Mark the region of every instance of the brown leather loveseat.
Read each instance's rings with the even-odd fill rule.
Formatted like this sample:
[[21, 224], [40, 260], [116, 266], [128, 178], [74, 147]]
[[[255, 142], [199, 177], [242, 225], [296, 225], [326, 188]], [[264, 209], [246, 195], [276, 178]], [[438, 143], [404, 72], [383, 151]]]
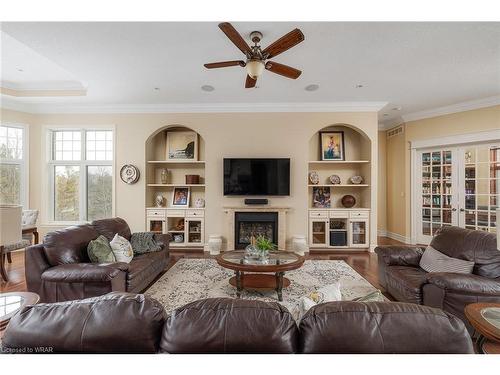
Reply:
[[378, 256], [379, 272], [379, 283], [398, 301], [420, 304], [440, 308], [461, 318], [471, 330], [464, 314], [464, 309], [467, 304], [478, 302], [500, 302], [500, 252], [497, 248], [496, 237], [493, 233], [465, 229], [457, 227], [443, 227], [438, 232], [430, 244], [434, 249], [451, 257], [475, 262], [473, 274], [449, 273], [428, 273], [418, 266], [425, 248], [408, 246], [382, 246], [374, 249]]
[[121, 262], [102, 264], [91, 263], [87, 253], [87, 246], [90, 241], [96, 239], [99, 235], [103, 235], [110, 241], [116, 233], [130, 241], [131, 232], [127, 223], [122, 218], [114, 218], [94, 221], [90, 224], [79, 225], [52, 232], [46, 235], [42, 244], [31, 246], [26, 249], [25, 260], [27, 289], [40, 295], [41, 302], [55, 302], [87, 298], [101, 295], [114, 291], [138, 293], [144, 290], [160, 273], [164, 271], [169, 261], [169, 235], [155, 234], [155, 241], [161, 244], [162, 250], [134, 256], [129, 264]]
[[252, 300], [217, 298], [195, 301], [176, 310], [168, 318], [161, 304], [141, 294], [111, 293], [104, 296], [83, 300], [27, 306], [19, 314], [12, 318], [4, 334], [2, 345], [2, 353], [176, 353], [309, 353], [473, 353], [473, 347], [471, 339], [463, 323], [457, 318], [438, 309], [406, 303], [375, 302], [367, 303], [344, 301], [321, 304], [309, 310], [297, 326], [288, 310], [279, 304]]

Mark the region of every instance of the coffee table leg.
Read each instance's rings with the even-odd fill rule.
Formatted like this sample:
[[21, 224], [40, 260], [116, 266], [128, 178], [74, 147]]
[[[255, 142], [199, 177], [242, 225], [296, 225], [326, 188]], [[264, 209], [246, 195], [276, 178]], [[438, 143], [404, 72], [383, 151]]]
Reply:
[[482, 335], [480, 334], [476, 341], [477, 351], [478, 349], [479, 354], [484, 354], [483, 346], [486, 340], [486, 338]]
[[276, 291], [278, 295], [278, 299], [279, 301], [283, 301], [282, 294], [283, 284], [283, 280], [284, 272], [277, 272], [276, 275]]
[[242, 272], [238, 271], [235, 271], [236, 277], [236, 281], [237, 289], [236, 294], [237, 298], [239, 298], [241, 297], [242, 285]]

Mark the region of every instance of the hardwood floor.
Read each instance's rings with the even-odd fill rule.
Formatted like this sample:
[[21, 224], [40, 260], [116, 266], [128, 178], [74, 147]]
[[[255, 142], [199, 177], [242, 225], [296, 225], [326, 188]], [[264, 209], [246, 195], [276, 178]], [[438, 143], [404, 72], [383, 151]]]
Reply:
[[[307, 259], [320, 259], [343, 260], [347, 263], [361, 275], [377, 288], [383, 290], [378, 282], [377, 254], [373, 253], [354, 251], [312, 251], [307, 255]], [[12, 263], [7, 263], [6, 268], [9, 278], [9, 282], [0, 281], [0, 292], [27, 291], [25, 279], [24, 260], [24, 251], [12, 252]], [[201, 258], [212, 257], [200, 251], [176, 251], [171, 251], [171, 256], [173, 260], [169, 265], [169, 269], [179, 258]], [[383, 237], [379, 237], [378, 241], [379, 245], [402, 245], [398, 241]]]

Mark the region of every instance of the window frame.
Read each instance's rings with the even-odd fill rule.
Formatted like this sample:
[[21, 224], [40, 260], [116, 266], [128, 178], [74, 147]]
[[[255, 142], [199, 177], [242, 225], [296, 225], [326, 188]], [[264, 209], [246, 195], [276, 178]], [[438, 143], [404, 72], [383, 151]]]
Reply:
[[[116, 136], [115, 126], [89, 126], [69, 127], [65, 126], [57, 127], [52, 126], [47, 128], [46, 133], [46, 141], [45, 154], [47, 170], [46, 175], [48, 179], [46, 186], [48, 191], [45, 195], [48, 199], [46, 220], [49, 226], [56, 226], [75, 225], [89, 223], [87, 219], [88, 210], [87, 187], [88, 182], [87, 173], [88, 166], [111, 166], [112, 170], [112, 211], [111, 215], [115, 217], [115, 184]], [[76, 166], [80, 167], [79, 183], [79, 220], [71, 221], [55, 220], [55, 166]], [[102, 161], [90, 160], [86, 160], [87, 134], [90, 131], [112, 131], [112, 160]], [[59, 131], [79, 131], [81, 134], [80, 140], [81, 144], [80, 151], [80, 160], [55, 160], [55, 133]]]
[[22, 130], [22, 141], [23, 147], [22, 158], [21, 160], [15, 159], [0, 159], [0, 164], [15, 165], [19, 165], [21, 174], [21, 183], [20, 200], [19, 204], [25, 209], [29, 208], [29, 148], [29, 128], [27, 124], [19, 123], [1, 122], [0, 126], [10, 128], [16, 128]]

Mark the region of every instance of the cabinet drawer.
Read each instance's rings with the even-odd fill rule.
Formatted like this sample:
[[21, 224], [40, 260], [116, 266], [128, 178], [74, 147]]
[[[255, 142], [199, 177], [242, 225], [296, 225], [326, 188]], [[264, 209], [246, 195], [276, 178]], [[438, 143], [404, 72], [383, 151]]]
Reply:
[[350, 212], [350, 218], [368, 218], [369, 216], [369, 211], [354, 211]]
[[185, 216], [185, 212], [184, 210], [174, 209], [168, 209], [166, 210], [167, 216], [172, 217], [183, 217]]
[[311, 219], [312, 218], [328, 218], [328, 211], [310, 211], [309, 215]]
[[164, 218], [165, 216], [165, 210], [160, 210], [148, 209], [147, 212], [147, 217], [151, 217]]
[[332, 218], [349, 218], [349, 212], [343, 211], [329, 211], [329, 217]]
[[202, 210], [186, 210], [186, 217], [204, 217], [204, 211]]

